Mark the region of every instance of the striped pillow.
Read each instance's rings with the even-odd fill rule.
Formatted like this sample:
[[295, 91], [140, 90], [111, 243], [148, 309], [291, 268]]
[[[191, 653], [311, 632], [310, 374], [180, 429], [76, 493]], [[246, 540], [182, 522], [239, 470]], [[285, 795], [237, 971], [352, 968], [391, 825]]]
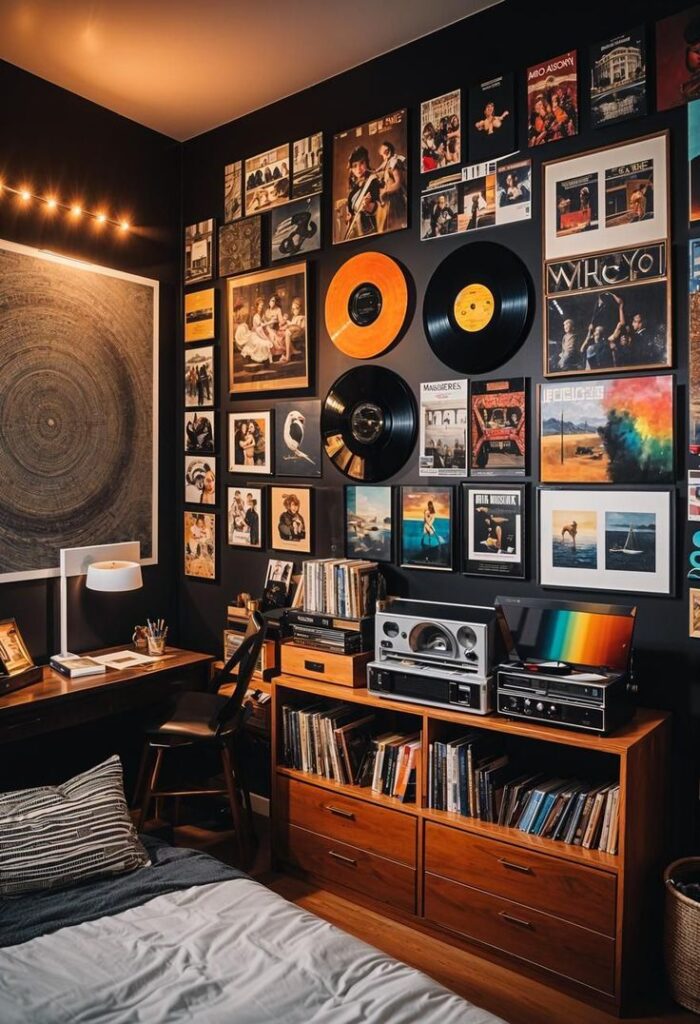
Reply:
[[14, 896], [32, 890], [64, 887], [83, 880], [120, 874], [151, 864], [148, 855], [138, 838], [129, 815], [124, 793], [122, 766], [117, 755], [56, 787], [42, 787], [0, 794], [0, 897]]

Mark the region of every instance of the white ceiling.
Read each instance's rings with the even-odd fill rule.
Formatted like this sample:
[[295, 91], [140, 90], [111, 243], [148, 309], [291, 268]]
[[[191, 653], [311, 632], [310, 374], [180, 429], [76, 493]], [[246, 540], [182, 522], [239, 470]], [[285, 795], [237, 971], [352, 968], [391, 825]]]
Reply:
[[259, 108], [499, 2], [495, 0], [0, 0], [0, 58], [181, 141]]

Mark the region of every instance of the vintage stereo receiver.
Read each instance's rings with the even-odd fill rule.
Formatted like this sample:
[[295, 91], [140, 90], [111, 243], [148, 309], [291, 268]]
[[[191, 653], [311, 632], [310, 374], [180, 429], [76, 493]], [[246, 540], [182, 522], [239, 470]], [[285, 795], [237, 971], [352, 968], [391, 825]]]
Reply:
[[603, 734], [607, 734], [628, 720], [634, 713], [633, 689], [630, 674], [632, 642], [636, 607], [558, 602], [524, 598], [497, 598], [496, 605], [499, 623], [510, 660], [498, 666], [496, 693], [498, 714]]
[[493, 667], [496, 662], [499, 639], [494, 608], [392, 598], [388, 598], [375, 618], [375, 658], [368, 666], [368, 689], [381, 697], [484, 714], [493, 710]]

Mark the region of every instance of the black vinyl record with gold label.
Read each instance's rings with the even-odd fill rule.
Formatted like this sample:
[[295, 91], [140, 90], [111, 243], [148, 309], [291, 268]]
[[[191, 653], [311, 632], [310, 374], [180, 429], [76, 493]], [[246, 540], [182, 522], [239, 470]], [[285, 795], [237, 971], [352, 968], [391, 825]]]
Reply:
[[431, 347], [439, 359], [454, 370], [465, 374], [489, 372], [499, 367], [513, 355], [525, 339], [532, 319], [534, 292], [530, 276], [523, 262], [510, 250], [496, 243], [477, 241], [463, 246], [447, 256], [434, 272], [426, 291], [423, 308], [424, 327]]
[[324, 449], [335, 466], [347, 476], [355, 480], [374, 482], [386, 479], [399, 471], [408, 459], [415, 444], [417, 418], [415, 398], [407, 383], [394, 372], [382, 366], [360, 366], [347, 371], [331, 386], [322, 408], [321, 425]]

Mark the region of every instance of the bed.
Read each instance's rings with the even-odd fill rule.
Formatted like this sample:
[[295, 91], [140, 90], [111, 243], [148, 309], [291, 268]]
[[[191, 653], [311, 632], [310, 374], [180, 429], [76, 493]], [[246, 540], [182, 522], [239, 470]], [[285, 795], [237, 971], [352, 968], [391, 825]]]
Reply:
[[58, 890], [33, 893], [0, 902], [0, 1017], [3, 1024], [151, 1024], [191, 1020], [203, 1024], [478, 1024], [497, 1024], [499, 1019], [461, 999], [423, 975], [284, 900], [254, 880], [207, 855], [143, 837], [152, 865], [122, 876]]

